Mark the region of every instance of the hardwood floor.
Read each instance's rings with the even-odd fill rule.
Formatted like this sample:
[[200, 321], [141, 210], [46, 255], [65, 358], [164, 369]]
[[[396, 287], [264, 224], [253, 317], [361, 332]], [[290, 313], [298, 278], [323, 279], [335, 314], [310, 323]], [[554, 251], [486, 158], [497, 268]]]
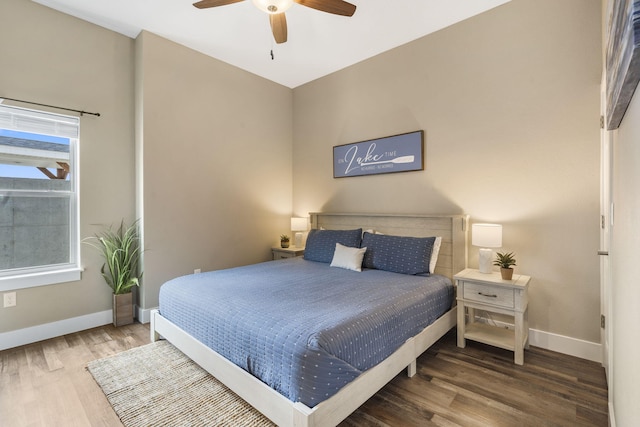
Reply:
[[89, 361], [117, 353], [127, 349], [139, 346], [150, 342], [148, 325], [135, 324], [116, 328], [110, 325], [60, 337], [0, 352], [0, 427], [47, 426], [123, 426], [99, 387], [85, 368]]
[[600, 364], [534, 347], [525, 351], [525, 365], [521, 366], [513, 365], [513, 353], [468, 340], [465, 350], [457, 347], [454, 329], [418, 358], [418, 372], [412, 379], [403, 374], [399, 375], [344, 422], [344, 426], [377, 426], [382, 425], [409, 426], [608, 426], [607, 390], [605, 374]]
[[[513, 365], [513, 353], [469, 341], [465, 349], [456, 348], [454, 329], [420, 357], [416, 376], [408, 378], [403, 372], [340, 425], [347, 426], [607, 426], [607, 388], [603, 369], [599, 364], [533, 347], [525, 353], [525, 366]], [[85, 368], [89, 361], [117, 353], [149, 342], [149, 325], [136, 324], [117, 328], [110, 325], [0, 352], [0, 427], [45, 426], [122, 426], [100, 389]]]

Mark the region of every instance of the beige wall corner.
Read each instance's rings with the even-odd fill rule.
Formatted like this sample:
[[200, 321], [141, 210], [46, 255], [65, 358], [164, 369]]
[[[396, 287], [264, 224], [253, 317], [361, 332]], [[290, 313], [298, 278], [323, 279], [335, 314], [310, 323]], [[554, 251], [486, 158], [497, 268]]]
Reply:
[[138, 197], [142, 204], [145, 246], [142, 306], [148, 309], [158, 305], [158, 291], [162, 283], [177, 276], [192, 273], [196, 269], [206, 271], [270, 260], [270, 247], [278, 242], [280, 233], [289, 233], [292, 198], [292, 93], [289, 89], [149, 33], [142, 33], [136, 43], [138, 71], [138, 89], [139, 163], [144, 187]]

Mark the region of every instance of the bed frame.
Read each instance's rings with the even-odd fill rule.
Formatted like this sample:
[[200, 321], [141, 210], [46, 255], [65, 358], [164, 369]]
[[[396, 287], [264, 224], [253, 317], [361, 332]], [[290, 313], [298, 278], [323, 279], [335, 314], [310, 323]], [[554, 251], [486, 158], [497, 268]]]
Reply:
[[[277, 392], [258, 379], [209, 348], [160, 315], [158, 310], [151, 311], [151, 340], [156, 341], [161, 337], [167, 340], [247, 402], [279, 426], [313, 427], [335, 426], [347, 417], [405, 368], [409, 376], [416, 374], [416, 359], [456, 324], [456, 306], [417, 335], [407, 341], [387, 359], [362, 374], [330, 398], [311, 408], [299, 402], [293, 402]], [[311, 213], [311, 228], [350, 229], [357, 228], [370, 229], [387, 234], [418, 237], [441, 236], [442, 242], [436, 272], [452, 279], [453, 275], [466, 268], [467, 252], [468, 215], [448, 215], [444, 216], [319, 213]]]

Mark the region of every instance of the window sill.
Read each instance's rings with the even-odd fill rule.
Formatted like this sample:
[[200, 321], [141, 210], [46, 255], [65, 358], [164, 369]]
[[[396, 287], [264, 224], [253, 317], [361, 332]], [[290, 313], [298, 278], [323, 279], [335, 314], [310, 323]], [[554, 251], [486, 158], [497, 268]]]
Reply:
[[81, 278], [82, 268], [70, 268], [68, 269], [27, 274], [12, 276], [0, 277], [0, 292], [56, 284], [75, 281], [79, 281]]

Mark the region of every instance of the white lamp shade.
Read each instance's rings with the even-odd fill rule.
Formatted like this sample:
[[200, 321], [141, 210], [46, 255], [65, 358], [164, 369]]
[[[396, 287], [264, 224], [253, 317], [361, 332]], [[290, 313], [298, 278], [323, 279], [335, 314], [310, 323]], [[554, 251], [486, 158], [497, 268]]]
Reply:
[[472, 224], [472, 245], [484, 248], [498, 248], [502, 246], [502, 225], [496, 224], [480, 224]]
[[307, 229], [307, 218], [302, 218], [292, 217], [291, 220], [291, 230], [294, 231], [306, 231]]

